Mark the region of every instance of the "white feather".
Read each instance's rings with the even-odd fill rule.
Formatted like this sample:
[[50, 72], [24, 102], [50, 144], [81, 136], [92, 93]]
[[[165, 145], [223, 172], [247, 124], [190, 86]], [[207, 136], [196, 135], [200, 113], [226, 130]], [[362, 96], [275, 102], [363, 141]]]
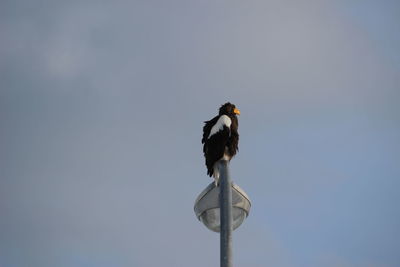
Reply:
[[213, 135], [223, 129], [224, 126], [226, 126], [230, 129], [231, 124], [232, 122], [230, 118], [226, 115], [222, 115], [218, 120], [217, 122], [212, 128], [208, 137], [208, 139]]

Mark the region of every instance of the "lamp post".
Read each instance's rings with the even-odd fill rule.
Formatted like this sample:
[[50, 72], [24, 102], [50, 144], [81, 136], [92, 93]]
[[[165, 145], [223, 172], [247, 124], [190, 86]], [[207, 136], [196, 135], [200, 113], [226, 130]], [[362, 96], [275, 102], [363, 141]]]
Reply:
[[248, 215], [250, 210], [251, 204], [250, 200], [245, 192], [238, 186], [231, 182], [227, 160], [221, 160], [218, 162], [220, 173], [219, 185], [217, 188], [214, 182], [207, 186], [200, 194], [196, 200], [194, 208], [197, 218], [209, 229], [215, 232], [220, 232], [220, 267], [232, 267], [232, 231], [239, 227]]
[[219, 196], [220, 212], [220, 225], [221, 223], [220, 232], [220, 267], [232, 267], [232, 230], [233, 232], [232, 223], [232, 198], [231, 181], [228, 168], [228, 161], [219, 161], [220, 177], [220, 192]]

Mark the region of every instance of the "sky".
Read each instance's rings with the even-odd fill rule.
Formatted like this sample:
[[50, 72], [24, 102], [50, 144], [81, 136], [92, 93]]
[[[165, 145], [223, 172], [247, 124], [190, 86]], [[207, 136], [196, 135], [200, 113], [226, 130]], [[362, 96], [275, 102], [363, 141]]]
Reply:
[[212, 180], [206, 174], [201, 143], [203, 121], [215, 116], [220, 105], [230, 100], [242, 111], [239, 118], [240, 150], [229, 166], [232, 178], [252, 199], [250, 215], [233, 234], [233, 266], [260, 267], [270, 266], [281, 267], [395, 267], [400, 263], [400, 52], [400, 3], [394, 0], [306, 1], [279, 0], [127, 1], [96, 1], [2, 0], [0, 7], [0, 267], [88, 267], [219, 266], [219, 236], [205, 228], [195, 217], [193, 206], [197, 196]]

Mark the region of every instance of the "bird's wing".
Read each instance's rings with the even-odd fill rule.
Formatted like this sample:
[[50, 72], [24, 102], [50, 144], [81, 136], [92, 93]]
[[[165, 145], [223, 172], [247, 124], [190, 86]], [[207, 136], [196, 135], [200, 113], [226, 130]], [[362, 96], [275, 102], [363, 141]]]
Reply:
[[224, 156], [225, 148], [228, 142], [231, 132], [230, 128], [232, 123], [231, 119], [227, 115], [223, 115], [206, 122], [204, 129], [202, 142], [204, 143], [203, 150], [206, 161], [206, 165], [208, 170], [208, 174], [211, 176], [213, 172], [213, 168], [214, 164]]
[[221, 115], [218, 120], [213, 126], [211, 129], [210, 133], [208, 137], [208, 139], [213, 135], [223, 130], [224, 130], [225, 127], [230, 130], [230, 127], [232, 123], [231, 119], [226, 115]]
[[219, 116], [217, 116], [212, 119], [204, 122], [205, 124], [203, 128], [203, 132], [202, 143], [204, 144], [208, 138], [208, 137], [210, 134], [212, 127], [217, 123]]
[[214, 164], [224, 156], [225, 151], [225, 147], [227, 146], [230, 134], [230, 129], [225, 125], [223, 125], [221, 129], [214, 134], [210, 135], [210, 137], [209, 137], [204, 145], [203, 150], [206, 161], [206, 165], [208, 170], [208, 174], [211, 176], [213, 173], [213, 168]]

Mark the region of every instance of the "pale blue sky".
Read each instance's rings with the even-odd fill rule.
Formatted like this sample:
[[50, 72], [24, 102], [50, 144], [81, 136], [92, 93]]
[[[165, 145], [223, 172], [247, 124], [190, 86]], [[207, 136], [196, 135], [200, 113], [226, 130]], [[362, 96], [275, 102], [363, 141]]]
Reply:
[[231, 101], [240, 108], [240, 152], [231, 162], [232, 179], [247, 192], [253, 203], [250, 216], [234, 234], [234, 266], [259, 267], [271, 266], [282, 267], [314, 266], [339, 267], [395, 267], [400, 263], [400, 112], [398, 103], [400, 95], [400, 4], [396, 1], [169, 1], [33, 1], [16, 0], [0, 2], [0, 267], [32, 267], [219, 266], [219, 237], [198, 222], [193, 211], [194, 199], [211, 180], [206, 174], [201, 145], [202, 122], [214, 116], [222, 102]]

